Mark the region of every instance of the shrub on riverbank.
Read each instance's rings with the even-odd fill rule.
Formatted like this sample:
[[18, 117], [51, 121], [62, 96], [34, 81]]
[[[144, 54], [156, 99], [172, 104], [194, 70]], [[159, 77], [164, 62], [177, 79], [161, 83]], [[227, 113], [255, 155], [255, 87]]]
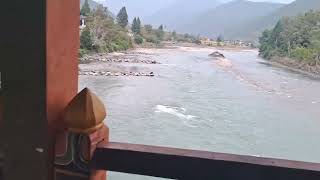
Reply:
[[79, 53], [80, 57], [88, 53], [105, 53], [117, 51], [123, 51], [132, 48], [134, 43], [138, 45], [147, 46], [158, 46], [163, 41], [174, 41], [198, 43], [200, 39], [188, 34], [177, 34], [174, 30], [174, 32], [165, 32], [165, 26], [161, 25], [157, 28], [154, 28], [150, 25], [143, 25], [139, 17], [134, 18], [130, 28], [128, 25], [128, 15], [126, 9], [122, 7], [115, 20], [106, 7], [99, 5], [94, 9], [92, 11], [86, 1], [81, 11], [86, 18], [86, 27], [82, 31], [80, 37], [80, 48]]
[[86, 27], [82, 32], [80, 38], [80, 48], [83, 50], [92, 50], [93, 48], [93, 42], [91, 33], [90, 29]]
[[311, 66], [318, 65], [320, 60], [320, 12], [311, 11], [297, 17], [289, 18], [284, 18], [278, 22], [276, 26], [271, 30], [265, 30], [259, 40], [260, 44], [260, 55], [267, 59], [272, 59], [278, 57], [288, 57], [296, 61], [301, 62], [305, 64], [309, 64]]
[[81, 33], [80, 39], [81, 45], [80, 55], [84, 53], [91, 52], [110, 52], [126, 50], [133, 47], [131, 39], [128, 35], [128, 31], [122, 24], [116, 23], [113, 17], [111, 17], [109, 12], [106, 8], [100, 5], [94, 10], [90, 11], [90, 14], [87, 15], [87, 26]]
[[137, 44], [141, 44], [145, 41], [143, 39], [140, 35], [136, 35], [134, 38], [135, 43]]

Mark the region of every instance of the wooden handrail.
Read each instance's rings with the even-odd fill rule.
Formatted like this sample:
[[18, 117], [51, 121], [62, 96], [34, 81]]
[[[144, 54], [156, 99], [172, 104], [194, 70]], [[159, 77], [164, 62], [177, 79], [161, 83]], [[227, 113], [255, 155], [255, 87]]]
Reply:
[[200, 151], [187, 150], [181, 149], [160, 147], [119, 143], [110, 143], [104, 147], [100, 147], [95, 151], [92, 162], [92, 169], [105, 170], [133, 174], [176, 179], [223, 180], [320, 180], [320, 164], [276, 159], [228, 154]]

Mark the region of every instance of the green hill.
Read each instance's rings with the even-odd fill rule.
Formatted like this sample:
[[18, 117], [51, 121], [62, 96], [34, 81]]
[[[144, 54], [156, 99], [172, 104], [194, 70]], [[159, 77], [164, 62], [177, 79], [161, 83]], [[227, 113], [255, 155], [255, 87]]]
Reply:
[[258, 36], [260, 36], [261, 32], [266, 29], [270, 29], [275, 26], [278, 21], [283, 17], [290, 17], [298, 15], [307, 12], [312, 9], [315, 10], [320, 10], [320, 0], [297, 0], [292, 3], [284, 6], [271, 13], [266, 16], [257, 18], [253, 20], [243, 24], [237, 28], [237, 31], [229, 32], [228, 36], [231, 38], [238, 38], [250, 40], [257, 40]]
[[[260, 44], [260, 55], [265, 58], [275, 60], [290, 66], [295, 65], [301, 69], [309, 71], [313, 71], [319, 73], [320, 65], [319, 67], [320, 55], [320, 11], [310, 11], [306, 13], [296, 17], [284, 18], [281, 19], [272, 30], [267, 30], [263, 32], [262, 37], [259, 38]], [[288, 60], [283, 57], [292, 58]], [[316, 68], [309, 68], [314, 67]]]

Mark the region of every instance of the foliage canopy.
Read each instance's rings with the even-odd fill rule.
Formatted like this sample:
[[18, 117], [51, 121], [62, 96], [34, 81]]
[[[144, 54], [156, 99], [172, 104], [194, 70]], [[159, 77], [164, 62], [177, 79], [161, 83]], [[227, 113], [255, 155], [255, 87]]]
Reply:
[[128, 16], [127, 12], [126, 7], [122, 7], [119, 12], [117, 16], [117, 23], [123, 28], [125, 28], [128, 24]]
[[265, 30], [259, 39], [260, 45], [260, 55], [265, 58], [270, 59], [276, 56], [281, 57], [289, 57], [296, 60], [300, 61], [304, 61], [311, 65], [317, 64], [320, 60], [320, 12], [315, 11], [311, 11], [301, 15], [291, 18], [286, 17], [280, 20], [272, 30]]

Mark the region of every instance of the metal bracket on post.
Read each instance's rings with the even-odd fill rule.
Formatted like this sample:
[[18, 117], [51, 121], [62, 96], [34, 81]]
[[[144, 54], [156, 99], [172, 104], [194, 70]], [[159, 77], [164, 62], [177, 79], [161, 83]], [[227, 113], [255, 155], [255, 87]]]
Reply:
[[93, 154], [97, 147], [102, 146], [107, 144], [109, 139], [109, 129], [103, 122], [106, 116], [106, 111], [104, 105], [99, 98], [88, 89], [86, 88], [79, 93], [68, 105], [65, 112], [64, 118], [67, 128], [65, 132], [58, 134], [56, 145], [55, 172], [55, 180], [106, 180], [106, 171], [97, 171], [90, 168], [90, 164]]

